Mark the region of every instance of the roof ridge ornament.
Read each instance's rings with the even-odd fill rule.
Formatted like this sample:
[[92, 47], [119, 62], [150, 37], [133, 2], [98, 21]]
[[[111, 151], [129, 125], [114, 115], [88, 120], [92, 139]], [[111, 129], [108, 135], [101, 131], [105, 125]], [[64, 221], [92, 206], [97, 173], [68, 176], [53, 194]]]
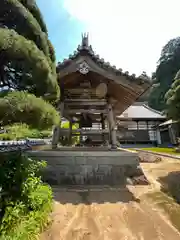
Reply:
[[87, 47], [88, 49], [89, 45], [89, 33], [82, 33], [82, 41], [81, 46], [83, 47]]

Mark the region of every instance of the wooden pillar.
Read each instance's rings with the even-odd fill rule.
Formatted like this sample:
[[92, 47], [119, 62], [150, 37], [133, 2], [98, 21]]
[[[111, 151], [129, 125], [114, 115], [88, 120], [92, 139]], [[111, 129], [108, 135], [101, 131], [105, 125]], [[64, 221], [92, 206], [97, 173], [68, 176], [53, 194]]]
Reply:
[[[104, 115], [105, 114], [101, 113], [101, 124], [102, 130], [105, 130], [105, 122]], [[105, 134], [106, 133], [102, 133], [102, 138], [104, 145], [106, 143]]]
[[108, 112], [108, 116], [109, 128], [111, 141], [111, 145], [112, 149], [116, 149], [117, 147], [116, 133], [115, 124], [113, 111], [112, 104], [110, 103], [107, 104]]
[[72, 143], [72, 119], [70, 119], [69, 122], [69, 145], [73, 144]]
[[149, 123], [150, 122], [146, 121], [147, 129], [149, 132]]
[[60, 112], [62, 117], [64, 114], [64, 102], [61, 102], [59, 106]]
[[138, 120], [136, 121], [137, 125], [137, 130], [139, 130], [139, 121]]
[[52, 149], [56, 149], [59, 141], [60, 129], [60, 127], [58, 126], [54, 126], [53, 128], [52, 143]]
[[[82, 126], [81, 117], [78, 124], [79, 124], [79, 129], [81, 130], [80, 132], [79, 139], [79, 143], [81, 147], [83, 140], [82, 132], [81, 134], [82, 128]], [[82, 116], [82, 115], [81, 114], [81, 116]]]

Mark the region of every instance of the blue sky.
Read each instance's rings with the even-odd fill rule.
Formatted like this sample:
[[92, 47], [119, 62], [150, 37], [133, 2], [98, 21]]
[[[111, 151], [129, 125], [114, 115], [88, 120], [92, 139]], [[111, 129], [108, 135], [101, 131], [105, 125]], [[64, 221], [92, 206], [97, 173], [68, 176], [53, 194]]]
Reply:
[[71, 16], [65, 8], [64, 5], [64, 1], [62, 0], [57, 0], [59, 1], [53, 0], [48, 1], [44, 0], [37, 0], [37, 3], [43, 15], [46, 25], [47, 25], [49, 37], [53, 44], [55, 48], [57, 61], [62, 61], [62, 59], [67, 58], [69, 54], [71, 54], [77, 47], [81, 39], [81, 34], [85, 29], [83, 22], [80, 21], [75, 19], [72, 19]]
[[142, 71], [146, 71], [149, 75], [155, 70], [157, 61], [158, 61], [162, 47], [172, 38], [180, 36], [179, 16], [180, 0], [92, 0], [36, 0], [42, 12], [49, 31], [49, 36], [55, 48], [56, 52], [57, 61], [61, 61], [74, 51], [81, 40], [81, 33], [87, 31], [90, 36], [90, 42], [95, 52], [111, 64], [130, 72], [139, 75]]

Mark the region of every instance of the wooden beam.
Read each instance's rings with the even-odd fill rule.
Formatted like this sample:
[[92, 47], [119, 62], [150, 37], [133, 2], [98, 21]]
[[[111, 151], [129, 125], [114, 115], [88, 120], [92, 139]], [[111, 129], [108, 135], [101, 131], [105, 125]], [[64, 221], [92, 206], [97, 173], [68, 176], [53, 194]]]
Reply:
[[96, 98], [92, 99], [83, 99], [79, 98], [81, 99], [65, 99], [65, 102], [72, 102], [70, 101], [77, 102], [107, 102], [106, 99], [100, 99]]
[[[74, 129], [76, 130], [72, 130], [72, 135], [74, 135], [78, 136], [78, 132], [79, 133], [82, 135], [96, 135], [107, 134], [109, 133], [108, 129], [103, 129], [105, 130], [99, 129], [84, 130], [82, 129]], [[60, 131], [60, 135], [63, 136], [69, 136], [69, 129], [61, 129]]]
[[71, 101], [73, 102], [67, 102], [69, 103], [65, 102], [66, 107], [67, 106], [74, 106], [78, 105], [83, 106], [104, 106], [108, 103], [104, 102], [92, 102], [94, 101], [90, 102], [91, 101], [87, 102], [80, 102], [74, 101], [76, 102]]
[[68, 109], [64, 110], [65, 114], [70, 115], [74, 115], [83, 113], [96, 114], [107, 113], [107, 110], [105, 109], [101, 110], [93, 109], [71, 109], [67, 110]]
[[90, 93], [94, 93], [95, 94], [96, 93], [96, 89], [94, 88], [86, 88], [88, 89], [80, 88], [68, 88], [70, 89], [66, 89], [65, 88], [64, 93], [68, 93], [75, 94], [86, 92]]

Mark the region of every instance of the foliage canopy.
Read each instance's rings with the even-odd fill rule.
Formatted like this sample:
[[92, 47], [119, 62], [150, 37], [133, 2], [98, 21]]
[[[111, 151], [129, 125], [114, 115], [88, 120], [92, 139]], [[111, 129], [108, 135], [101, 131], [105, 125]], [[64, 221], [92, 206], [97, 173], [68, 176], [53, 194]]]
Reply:
[[46, 33], [47, 33], [47, 29], [46, 24], [45, 24], [41, 13], [37, 5], [35, 0], [19, 0], [19, 2], [21, 2], [31, 13], [38, 22], [41, 27], [42, 31]]
[[11, 81], [8, 83], [10, 88], [13, 88], [21, 90], [25, 89], [31, 92], [35, 92], [37, 96], [42, 96], [46, 93], [48, 93], [56, 99], [59, 95], [59, 88], [57, 82], [56, 76], [50, 66], [47, 59], [43, 53], [36, 46], [33, 42], [26, 39], [22, 36], [19, 35], [13, 30], [4, 29], [0, 28], [0, 50], [4, 55], [9, 56], [13, 59], [18, 61], [20, 60], [23, 64], [23, 68], [31, 72], [30, 76], [28, 73], [25, 77], [21, 75], [18, 78], [19, 74], [14, 73], [15, 78], [13, 82]]
[[179, 37], [169, 41], [163, 48], [161, 54], [156, 71], [153, 76], [153, 79], [154, 85], [150, 94], [149, 99], [149, 105], [153, 108], [157, 109], [158, 110], [164, 110], [166, 107], [166, 100], [165, 95], [169, 89], [170, 89], [176, 75], [180, 68], [180, 37]]
[[0, 49], [1, 53], [0, 64], [0, 87], [5, 87], [11, 89], [22, 90], [26, 90], [38, 96], [46, 96], [46, 99], [50, 100], [54, 100], [58, 99], [60, 93], [57, 78], [55, 64], [55, 56], [54, 49], [48, 38], [47, 29], [40, 12], [34, 0], [1, 0], [0, 17]]
[[175, 80], [168, 92], [167, 92], [165, 97], [167, 101], [167, 105], [166, 110], [168, 117], [173, 119], [174, 120], [180, 120], [180, 71], [179, 71], [176, 76]]
[[0, 99], [0, 119], [2, 126], [15, 123], [19, 123], [19, 122], [28, 124], [30, 127], [35, 128], [42, 129], [46, 129], [53, 126], [54, 125], [58, 125], [60, 121], [60, 117], [59, 114], [53, 106], [49, 103], [45, 101], [40, 97], [38, 98], [35, 96], [26, 92], [18, 92], [14, 91], [9, 93], [5, 97]]

